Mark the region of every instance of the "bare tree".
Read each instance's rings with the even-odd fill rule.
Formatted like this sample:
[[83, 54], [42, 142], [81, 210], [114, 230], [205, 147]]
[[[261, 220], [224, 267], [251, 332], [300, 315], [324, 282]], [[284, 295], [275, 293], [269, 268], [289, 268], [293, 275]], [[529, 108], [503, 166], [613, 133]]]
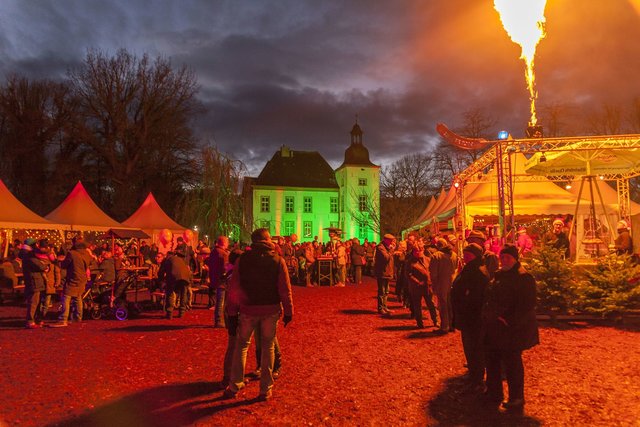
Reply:
[[84, 143], [91, 149], [86, 161], [100, 173], [104, 169], [104, 174], [97, 176], [97, 186], [104, 205], [110, 205], [112, 214], [117, 218], [124, 218], [149, 190], [153, 190], [161, 203], [175, 200], [183, 191], [183, 187], [192, 183], [194, 178], [193, 157], [195, 141], [189, 124], [199, 109], [195, 96], [198, 87], [193, 72], [184, 66], [174, 70], [169, 60], [161, 57], [151, 60], [146, 54], [139, 58], [122, 49], [111, 58], [101, 51], [90, 50], [81, 67], [69, 72], [70, 84], [78, 100], [83, 116], [81, 129]]
[[622, 111], [620, 107], [603, 103], [600, 110], [590, 113], [587, 117], [588, 128], [586, 132], [596, 135], [611, 135], [620, 134], [622, 131]]
[[246, 172], [244, 164], [240, 161], [231, 158], [212, 146], [203, 148], [198, 164], [199, 176], [196, 184], [188, 190], [180, 204], [179, 217], [184, 224], [191, 224], [198, 225], [202, 232], [214, 238], [220, 235], [230, 236], [234, 239], [240, 239], [242, 230], [243, 206], [239, 191], [241, 176]]
[[0, 150], [2, 154], [1, 175], [7, 185], [17, 197], [34, 210], [43, 214], [53, 207], [51, 177], [56, 178], [55, 166], [50, 160], [55, 148], [64, 144], [69, 126], [73, 121], [76, 113], [69, 99], [69, 91], [67, 85], [46, 80], [32, 81], [16, 76], [10, 76], [5, 84], [0, 90]]

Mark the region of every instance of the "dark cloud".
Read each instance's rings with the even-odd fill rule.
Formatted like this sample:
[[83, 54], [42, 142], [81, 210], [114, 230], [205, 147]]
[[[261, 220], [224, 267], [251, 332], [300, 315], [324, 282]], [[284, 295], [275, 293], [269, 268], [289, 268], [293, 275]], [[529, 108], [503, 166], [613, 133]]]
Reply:
[[[479, 107], [496, 119], [495, 130], [506, 129], [520, 137], [530, 115], [519, 48], [509, 40], [489, 0], [407, 0], [395, 2], [349, 1], [165, 1], [13, 1], [0, 3], [0, 72], [17, 72], [36, 78], [58, 78], [80, 61], [89, 47], [112, 51], [124, 47], [133, 52], [169, 56], [176, 65], [186, 64], [195, 70], [201, 87], [200, 97], [206, 113], [195, 119], [198, 136], [246, 162], [254, 174], [281, 144], [294, 148], [319, 151], [337, 167], [349, 142], [349, 132], [358, 113], [373, 162], [386, 163], [405, 154], [425, 150], [438, 139], [434, 129], [439, 120], [453, 127], [461, 125], [463, 112]], [[585, 112], [605, 103], [624, 107], [640, 94], [637, 72], [640, 67], [640, 24], [637, 12], [626, 1], [554, 0], [547, 5], [547, 38], [541, 42], [536, 60], [541, 120], [544, 124], [545, 107], [563, 105], [567, 130], [582, 131]]]

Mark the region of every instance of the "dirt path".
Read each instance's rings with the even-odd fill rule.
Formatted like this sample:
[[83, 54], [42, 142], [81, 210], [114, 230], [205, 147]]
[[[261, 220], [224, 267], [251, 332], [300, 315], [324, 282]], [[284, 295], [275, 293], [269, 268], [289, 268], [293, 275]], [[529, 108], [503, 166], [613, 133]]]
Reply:
[[[0, 307], [0, 393], [4, 401], [0, 409], [0, 425], [176, 426], [185, 425], [518, 425], [640, 425], [640, 332], [600, 326], [574, 325], [560, 329], [541, 327], [541, 345], [525, 353], [527, 407], [524, 419], [484, 412], [474, 395], [463, 393], [462, 376], [465, 372], [459, 333], [437, 336], [430, 329], [416, 330], [406, 311], [391, 303], [396, 312], [386, 319], [375, 314], [375, 285], [370, 278], [362, 287], [330, 288], [294, 288], [295, 315], [292, 323], [278, 332], [284, 357], [282, 373], [274, 388], [274, 399], [265, 403], [255, 402], [259, 385], [253, 381], [237, 400], [221, 400], [222, 360], [226, 343], [226, 330], [210, 328], [212, 312], [201, 308], [189, 312], [184, 319], [162, 320], [159, 312], [147, 313], [141, 318], [121, 322], [109, 320], [87, 321], [64, 328], [23, 329], [23, 307]], [[248, 367], [256, 367], [253, 355], [249, 356]]]

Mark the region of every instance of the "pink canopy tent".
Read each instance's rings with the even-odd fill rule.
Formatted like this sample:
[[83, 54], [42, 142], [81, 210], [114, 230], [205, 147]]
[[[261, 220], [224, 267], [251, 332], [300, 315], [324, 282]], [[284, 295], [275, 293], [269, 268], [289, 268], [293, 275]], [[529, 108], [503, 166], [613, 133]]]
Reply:
[[[149, 193], [147, 197], [137, 210], [127, 219], [123, 221], [123, 225], [141, 229], [151, 236], [154, 243], [157, 243], [160, 248], [161, 252], [165, 252], [169, 248], [164, 248], [159, 238], [161, 234], [162, 230], [166, 229], [172, 232], [174, 241], [179, 236], [183, 234], [186, 228], [176, 222], [168, 216], [158, 203], [152, 193]], [[197, 235], [194, 231], [194, 239], [196, 242], [189, 242], [192, 246], [197, 242]]]
[[68, 225], [54, 223], [38, 215], [32, 211], [23, 204], [11, 193], [2, 180], [0, 180], [0, 228], [5, 230], [4, 244], [2, 248], [2, 255], [6, 257], [8, 249], [8, 245], [12, 238], [13, 230], [20, 229], [51, 230], [60, 230], [69, 229]]
[[110, 217], [99, 208], [91, 198], [80, 181], [79, 181], [71, 192], [60, 205], [44, 217], [53, 222], [68, 225], [71, 230], [82, 231], [107, 231], [113, 228], [120, 229], [127, 228]]

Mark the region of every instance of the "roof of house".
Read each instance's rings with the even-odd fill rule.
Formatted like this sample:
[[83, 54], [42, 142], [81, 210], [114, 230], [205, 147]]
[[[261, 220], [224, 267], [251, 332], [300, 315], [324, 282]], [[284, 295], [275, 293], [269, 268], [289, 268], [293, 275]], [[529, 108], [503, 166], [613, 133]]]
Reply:
[[282, 146], [267, 163], [259, 175], [254, 181], [254, 185], [273, 186], [299, 187], [316, 188], [338, 188], [334, 171], [324, 158], [317, 151], [300, 151], [290, 150], [287, 146]]

